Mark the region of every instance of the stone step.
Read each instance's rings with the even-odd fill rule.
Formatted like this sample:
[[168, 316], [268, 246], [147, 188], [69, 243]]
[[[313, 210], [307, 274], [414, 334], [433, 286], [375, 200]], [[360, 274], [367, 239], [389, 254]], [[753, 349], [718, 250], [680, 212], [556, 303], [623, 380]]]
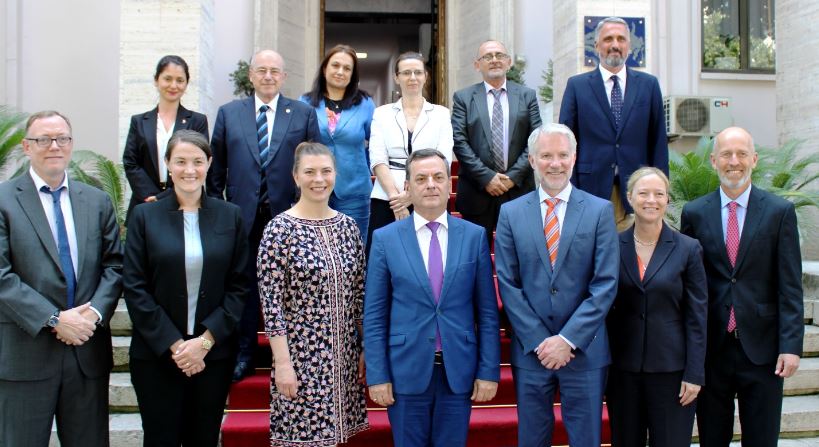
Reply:
[[[808, 395], [804, 396], [786, 396], [783, 400], [783, 404], [780, 429], [781, 437], [786, 438], [798, 438], [804, 436], [815, 436], [819, 431], [819, 395]], [[736, 439], [741, 433], [738, 411], [738, 408], [735, 402], [735, 408], [734, 433]], [[697, 427], [695, 422], [694, 429], [694, 436], [697, 437]]]
[[[142, 447], [143, 442], [141, 418], [138, 413], [124, 413], [122, 414], [111, 414], [109, 417], [110, 445], [114, 447]], [[56, 428], [56, 423], [52, 427], [51, 440], [50, 438], [49, 447], [60, 447], [60, 443], [57, 437]]]
[[138, 404], [130, 376], [129, 372], [116, 372], [111, 374], [109, 382], [109, 409], [113, 412], [138, 412]]
[[[779, 439], [778, 443], [778, 447], [819, 447], [819, 438], [812, 438], [784, 439]], [[741, 443], [737, 441], [729, 444], [730, 447], [741, 447]], [[700, 444], [692, 444], [691, 447], [700, 447]]]
[[810, 358], [804, 358], [800, 360], [799, 368], [796, 374], [784, 381], [784, 391], [785, 395], [797, 395], [814, 394], [819, 393], [819, 357], [814, 357]]
[[130, 336], [132, 329], [132, 323], [125, 304], [124, 299], [120, 299], [111, 320], [109, 324], [111, 329], [112, 335], [119, 336]]
[[129, 362], [129, 350], [131, 338], [130, 336], [113, 336], [112, 340], [114, 371], [127, 371]]
[[814, 357], [819, 356], [819, 326], [813, 325], [805, 325], [805, 331], [803, 345], [803, 353], [805, 357]]

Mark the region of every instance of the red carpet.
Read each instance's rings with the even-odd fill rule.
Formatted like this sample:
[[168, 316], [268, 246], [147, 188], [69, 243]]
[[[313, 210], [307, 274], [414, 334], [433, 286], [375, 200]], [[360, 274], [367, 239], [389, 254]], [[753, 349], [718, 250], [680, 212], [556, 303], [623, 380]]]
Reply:
[[[229, 397], [227, 415], [222, 427], [222, 446], [227, 447], [269, 447], [269, 403], [270, 369], [265, 367], [238, 383], [232, 385]], [[509, 357], [511, 340], [505, 333], [505, 329], [501, 329], [501, 379], [496, 397], [487, 404], [474, 406], [471, 415], [468, 447], [512, 447], [517, 445], [517, 422], [515, 394]], [[386, 410], [367, 399], [370, 430], [355, 435], [345, 447], [388, 447], [393, 445]], [[562, 419], [560, 403], [555, 403], [554, 410], [556, 421], [552, 445], [561, 446], [569, 443]], [[259, 334], [260, 355], [256, 359], [257, 365], [271, 365], [269, 345], [264, 335]], [[607, 412], [604, 405], [603, 443], [611, 442]], [[457, 183], [458, 163], [452, 164], [453, 186]], [[501, 327], [508, 327], [508, 319], [501, 312]], [[450, 211], [454, 211], [454, 193], [450, 200]], [[498, 307], [503, 309], [498, 297]], [[494, 253], [491, 258], [494, 264]]]

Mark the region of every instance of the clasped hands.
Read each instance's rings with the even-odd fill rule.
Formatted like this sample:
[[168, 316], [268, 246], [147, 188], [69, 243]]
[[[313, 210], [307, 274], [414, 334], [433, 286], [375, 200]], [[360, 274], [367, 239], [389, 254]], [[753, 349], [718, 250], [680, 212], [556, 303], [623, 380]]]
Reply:
[[96, 324], [99, 319], [97, 313], [92, 310], [90, 303], [91, 302], [60, 312], [59, 317], [59, 323], [52, 330], [58, 340], [68, 345], [81, 346], [91, 338], [97, 326]]
[[204, 359], [208, 352], [202, 346], [202, 340], [197, 337], [186, 341], [181, 339], [176, 341], [171, 347], [172, 359], [180, 370], [188, 377], [190, 377], [201, 372], [205, 369], [205, 364]]
[[[476, 403], [483, 402], [487, 402], [494, 398], [497, 392], [498, 386], [498, 382], [483, 380], [479, 379], [475, 379], [473, 383], [473, 392], [470, 399]], [[369, 387], [370, 398], [377, 404], [384, 406], [392, 406], [395, 402], [391, 383], [385, 383], [383, 384], [373, 385]]]
[[554, 335], [546, 338], [535, 348], [535, 352], [539, 360], [544, 367], [548, 369], [557, 370], [567, 365], [575, 356], [572, 352], [572, 348], [563, 338], [558, 335]]
[[503, 194], [513, 187], [514, 183], [506, 174], [500, 173], [496, 173], [495, 175], [485, 187], [485, 189], [490, 195], [495, 196], [499, 196]]
[[389, 195], [389, 201], [390, 207], [394, 214], [396, 220], [402, 220], [410, 215], [408, 208], [411, 204], [411, 200], [407, 191], [401, 191]]

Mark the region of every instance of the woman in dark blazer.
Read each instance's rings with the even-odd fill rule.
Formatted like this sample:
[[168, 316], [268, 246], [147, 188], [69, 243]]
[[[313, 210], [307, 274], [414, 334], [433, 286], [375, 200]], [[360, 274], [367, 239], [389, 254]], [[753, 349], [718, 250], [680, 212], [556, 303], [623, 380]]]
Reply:
[[173, 193], [158, 201], [135, 206], [127, 236], [123, 281], [125, 300], [134, 326], [130, 350], [130, 371], [142, 418], [145, 446], [216, 446], [236, 353], [235, 328], [243, 310], [245, 290], [244, 265], [247, 259], [248, 245], [238, 207], [227, 202], [207, 197], [202, 191], [211, 158], [211, 151], [205, 138], [194, 130], [176, 131], [169, 143], [165, 157], [175, 182]]
[[123, 165], [132, 193], [128, 209], [128, 222], [134, 206], [140, 203], [153, 201], [164, 196], [172, 185], [171, 179], [167, 175], [167, 169], [163, 159], [168, 140], [175, 131], [183, 129], [195, 130], [208, 138], [208, 124], [206, 115], [188, 110], [181, 105], [181, 98], [185, 92], [189, 82], [189, 71], [187, 63], [179, 56], [170, 55], [162, 57], [157, 65], [154, 78], [154, 84], [159, 94], [159, 102], [157, 107], [147, 112], [132, 116], [123, 156]]
[[697, 241], [671, 229], [663, 220], [668, 202], [668, 179], [660, 169], [645, 167], [634, 172], [627, 183], [627, 198], [634, 210], [635, 221], [633, 226], [620, 234], [620, 265], [618, 293], [607, 319], [612, 362], [609, 372], [607, 402], [611, 425], [613, 446], [645, 446], [647, 434], [651, 446], [673, 447], [690, 445], [695, 410], [694, 402], [704, 381], [704, 364], [706, 337], [707, 293], [701, 246]]

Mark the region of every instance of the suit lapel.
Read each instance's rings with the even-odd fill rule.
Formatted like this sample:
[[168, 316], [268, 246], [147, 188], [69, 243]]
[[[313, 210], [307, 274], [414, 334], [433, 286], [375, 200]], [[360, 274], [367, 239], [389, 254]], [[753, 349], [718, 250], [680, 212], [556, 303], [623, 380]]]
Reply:
[[[487, 96], [483, 82], [475, 85], [473, 91], [473, 98], [474, 106], [478, 109], [477, 111], [485, 133], [486, 142], [491, 146], [492, 136], [491, 125], [487, 102]], [[475, 154], [479, 157], [482, 154]]]
[[621, 125], [619, 130], [618, 128], [618, 137], [625, 127], [628, 117], [637, 96], [642, 90], [639, 85], [642, 81], [642, 78], [639, 73], [630, 69], [626, 69], [627, 83], [624, 95], [624, 103], [621, 115]]
[[[711, 236], [711, 241], [706, 241], [715, 247], [719, 247], [718, 251], [720, 256], [718, 266], [723, 270], [726, 275], [730, 275], [732, 268], [727, 253], [725, 242], [725, 235], [722, 228], [721, 207], [721, 202], [719, 190], [717, 190], [707, 196], [706, 202], [704, 208], [704, 218], [709, 228], [708, 234]], [[707, 244], [703, 243], [704, 248]]]
[[89, 205], [86, 200], [86, 198], [81, 189], [77, 187], [77, 182], [69, 180], [69, 196], [71, 201], [71, 205], [77, 243], [77, 270], [75, 275], [78, 282], [81, 278], [84, 263], [83, 261], [86, 254], [86, 250], [87, 232], [90, 225], [89, 216]]
[[190, 129], [191, 123], [192, 112], [180, 105], [178, 108], [176, 118], [174, 130], [186, 129]]
[[342, 111], [339, 118], [334, 134], [339, 132], [360, 112], [361, 108], [355, 106]]
[[280, 95], [276, 110], [274, 123], [272, 132], [270, 136], [269, 154], [267, 159], [269, 164], [275, 157], [281, 146], [282, 141], [286, 135], [292, 116], [291, 110], [290, 108], [291, 100]]
[[[408, 149], [408, 139], [406, 118], [403, 112], [403, 108], [400, 100], [393, 104], [394, 119], [396, 124], [397, 125], [402, 136], [403, 146], [404, 151], [405, 155], [409, 156]], [[412, 135], [415, 136], [416, 132]]]
[[734, 269], [735, 271], [739, 269], [746, 255], [751, 248], [751, 244], [759, 228], [759, 223], [762, 221], [761, 216], [765, 215], [766, 206], [765, 197], [756, 190], [752, 185], [742, 231], [735, 265]]
[[[519, 90], [515, 84], [511, 82], [507, 82], [507, 89], [508, 111], [509, 121], [508, 126], [509, 130], [508, 135], [509, 139], [507, 142], [507, 147], [509, 147], [511, 153], [511, 141], [514, 141], [516, 135], [513, 134], [515, 130], [515, 126], [512, 125], [515, 116], [517, 116], [520, 105], [521, 98]], [[510, 161], [506, 159], [507, 166], [509, 166]]]
[[528, 228], [532, 243], [536, 250], [545, 270], [550, 277], [553, 274], [544, 232], [544, 227], [538, 193], [537, 189], [526, 196], [526, 204], [524, 211], [523, 221]]
[[617, 127], [612, 113], [611, 112], [611, 107], [609, 103], [609, 99], [606, 95], [604, 81], [598, 68], [593, 70], [588, 73], [588, 80], [590, 89], [600, 105], [601, 109], [608, 118], [613, 130], [616, 132]]
[[652, 255], [647, 266], [642, 283], [644, 284], [648, 284], [654, 276], [668, 259], [670, 255], [674, 250], [676, 245], [672, 230], [663, 222], [663, 227], [653, 254]]
[[158, 181], [159, 177], [158, 158], [158, 145], [156, 137], [157, 131], [158, 108], [156, 108], [143, 115], [143, 132], [151, 161], [151, 165]]
[[255, 96], [250, 96], [243, 101], [242, 106], [242, 115], [239, 119], [247, 142], [247, 147], [250, 152], [253, 159], [261, 166], [261, 162], [259, 150], [259, 144], [256, 126], [257, 111], [255, 109]]
[[410, 218], [404, 219], [400, 222], [399, 234], [406, 258], [419, 284], [429, 300], [434, 306], [434, 299], [429, 279], [423, 260], [414, 226], [414, 220], [411, 215]]
[[634, 226], [631, 227], [619, 234], [620, 245], [621, 262], [631, 282], [636, 285], [642, 290], [643, 289], [643, 285], [639, 275], [636, 252], [633, 238]]
[[[431, 114], [433, 110], [433, 105], [429, 103], [425, 99], [422, 106], [422, 110], [417, 119], [415, 127], [413, 131], [413, 140], [415, 140], [421, 132], [424, 127], [428, 124], [429, 120], [429, 114]], [[417, 149], [423, 149], [422, 147]]]
[[17, 181], [17, 185], [18, 193], [17, 198], [18, 202], [30, 221], [33, 228], [38, 237], [53, 261], [59, 268], [60, 264], [56, 244], [52, 233], [40, 199], [39, 194], [36, 190], [33, 180], [28, 173], [20, 177]]
[[572, 188], [572, 190], [566, 210], [561, 231], [557, 257], [554, 268], [554, 274], [556, 276], [570, 248], [578, 227], [581, 223], [584, 209], [584, 198], [577, 188]]
[[[448, 229], [447, 255], [446, 266], [444, 273], [444, 281], [442, 287], [441, 294], [439, 298], [438, 305], [443, 301], [455, 279], [457, 268], [461, 263], [460, 259], [463, 239], [460, 235], [464, 234], [462, 229], [463, 223], [458, 219], [447, 215]], [[460, 237], [453, 237], [457, 235]]]

